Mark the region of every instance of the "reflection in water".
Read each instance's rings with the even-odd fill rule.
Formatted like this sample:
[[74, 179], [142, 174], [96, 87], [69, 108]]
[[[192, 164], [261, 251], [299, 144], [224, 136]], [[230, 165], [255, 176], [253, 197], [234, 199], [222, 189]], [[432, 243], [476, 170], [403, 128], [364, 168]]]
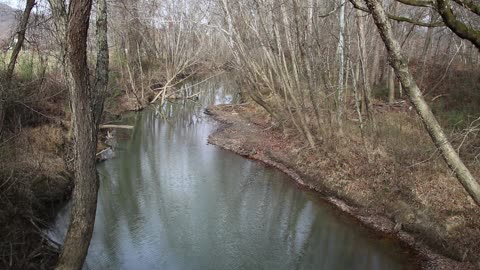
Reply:
[[[198, 102], [184, 101], [166, 104], [160, 113], [154, 109], [133, 115], [129, 120], [136, 127], [130, 139], [119, 143], [117, 158], [103, 163], [98, 166], [101, 177], [101, 184], [95, 229], [87, 261], [87, 269], [401, 269], [400, 258], [391, 245], [370, 240], [367, 235], [335, 217], [328, 208], [313, 199], [306, 193], [296, 189], [285, 175], [277, 171], [207, 144], [207, 137], [216, 126], [201, 115], [205, 105], [225, 102], [224, 98], [231, 100], [234, 95], [227, 95], [225, 84], [213, 83], [191, 88], [192, 92], [211, 89], [219, 91], [206, 91]], [[59, 230], [66, 229], [65, 221], [67, 214], [59, 216]], [[159, 113], [167, 118], [158, 117]]]

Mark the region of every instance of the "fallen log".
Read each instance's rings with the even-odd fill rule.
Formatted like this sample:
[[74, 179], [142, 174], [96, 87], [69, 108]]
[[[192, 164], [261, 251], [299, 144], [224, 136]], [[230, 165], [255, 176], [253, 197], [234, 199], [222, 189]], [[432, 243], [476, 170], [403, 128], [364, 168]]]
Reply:
[[114, 125], [108, 124], [106, 125], [100, 125], [99, 128], [102, 129], [126, 129], [133, 130], [134, 126], [128, 125]]
[[96, 152], [96, 156], [99, 156], [108, 151], [112, 150], [111, 147], [108, 147], [104, 149], [97, 153]]

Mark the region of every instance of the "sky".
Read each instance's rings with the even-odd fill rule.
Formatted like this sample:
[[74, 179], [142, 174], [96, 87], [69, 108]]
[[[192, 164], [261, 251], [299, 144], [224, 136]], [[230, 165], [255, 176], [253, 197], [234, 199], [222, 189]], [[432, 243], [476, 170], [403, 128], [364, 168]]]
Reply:
[[22, 0], [0, 0], [0, 3], [3, 3], [8, 5], [14, 8], [20, 9], [24, 3], [24, 1]]

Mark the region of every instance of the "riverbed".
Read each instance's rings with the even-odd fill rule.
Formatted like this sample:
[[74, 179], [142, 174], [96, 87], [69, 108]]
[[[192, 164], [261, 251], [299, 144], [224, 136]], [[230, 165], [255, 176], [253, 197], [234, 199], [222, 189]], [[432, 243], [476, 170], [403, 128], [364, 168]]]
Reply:
[[[177, 100], [166, 103], [162, 108], [153, 106], [143, 111], [126, 116], [122, 123], [134, 125], [134, 131], [118, 131], [116, 137], [118, 141], [114, 158], [99, 164], [98, 169], [101, 179], [95, 227], [85, 269], [410, 269], [412, 257], [395, 242], [375, 235], [319, 199], [317, 194], [299, 189], [288, 176], [277, 170], [255, 161], [250, 160], [207, 143], [208, 137], [219, 125], [202, 112], [209, 105], [236, 102], [235, 84], [228, 77], [220, 76], [197, 85], [193, 82], [183, 86], [189, 94], [200, 93], [200, 100]], [[59, 214], [54, 230], [50, 233], [60, 242], [68, 224], [68, 206]]]

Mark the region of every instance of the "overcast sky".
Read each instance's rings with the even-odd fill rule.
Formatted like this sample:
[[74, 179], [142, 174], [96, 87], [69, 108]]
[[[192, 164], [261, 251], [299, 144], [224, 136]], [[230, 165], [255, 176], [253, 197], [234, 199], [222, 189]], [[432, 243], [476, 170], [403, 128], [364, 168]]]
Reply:
[[22, 0], [0, 0], [0, 4], [1, 3], [7, 4], [13, 7], [18, 9], [22, 7], [24, 1]]

